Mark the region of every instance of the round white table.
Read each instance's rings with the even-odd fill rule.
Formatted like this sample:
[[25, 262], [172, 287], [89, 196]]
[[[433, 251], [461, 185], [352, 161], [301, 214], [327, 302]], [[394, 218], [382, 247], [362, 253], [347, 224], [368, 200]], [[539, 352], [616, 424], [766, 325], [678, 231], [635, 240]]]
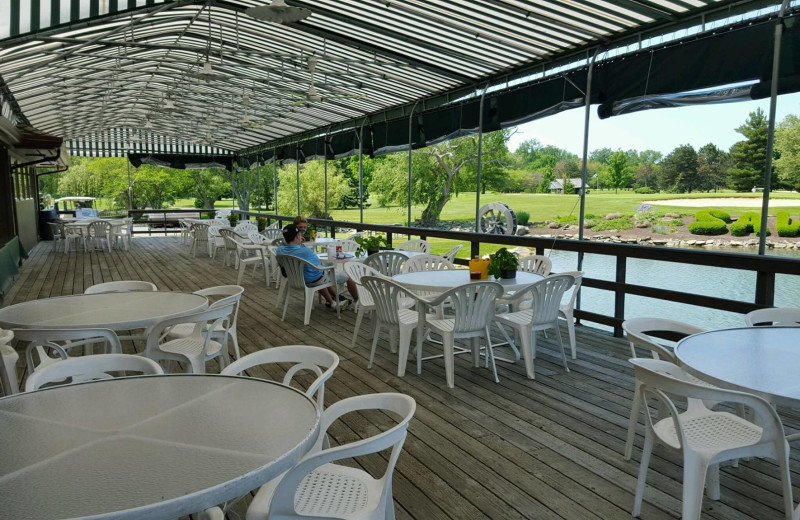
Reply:
[[407, 287], [412, 291], [416, 290], [428, 292], [433, 291], [444, 291], [454, 287], [476, 281], [492, 281], [502, 284], [505, 293], [518, 290], [524, 286], [544, 278], [540, 275], [521, 271], [517, 271], [516, 277], [512, 279], [496, 279], [490, 276], [487, 280], [470, 280], [470, 270], [464, 269], [454, 269], [456, 270], [424, 271], [409, 273], [402, 273], [392, 277], [395, 281]]
[[758, 394], [775, 404], [800, 408], [800, 382], [797, 377], [800, 372], [800, 327], [750, 327], [710, 331], [689, 336], [678, 343], [675, 349], [676, 356], [686, 368], [700, 378], [720, 386]]
[[157, 292], [127, 292], [64, 296], [23, 302], [0, 309], [0, 327], [9, 329], [20, 328], [106, 328], [114, 330], [146, 328], [162, 320], [204, 310], [209, 305], [206, 297], [189, 293], [155, 291]]
[[0, 500], [4, 518], [35, 518], [40, 519], [81, 518], [122, 520], [146, 518], [150, 520], [179, 518], [241, 496], [290, 469], [313, 445], [319, 428], [319, 416], [314, 401], [293, 388], [260, 379], [212, 375], [182, 374], [111, 379], [23, 393], [0, 399]]

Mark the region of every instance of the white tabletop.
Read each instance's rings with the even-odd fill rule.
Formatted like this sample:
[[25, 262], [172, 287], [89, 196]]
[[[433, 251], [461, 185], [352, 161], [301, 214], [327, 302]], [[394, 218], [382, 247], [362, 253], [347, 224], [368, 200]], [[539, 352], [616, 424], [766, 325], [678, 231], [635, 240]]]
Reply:
[[702, 379], [722, 386], [759, 394], [774, 403], [800, 408], [800, 327], [752, 327], [711, 331], [693, 335], [681, 340], [675, 348], [675, 355], [689, 370]]
[[[422, 290], [426, 291], [437, 290], [444, 291], [454, 287], [472, 282], [469, 270], [465, 269], [454, 269], [456, 270], [424, 271], [409, 273], [404, 273], [393, 276], [394, 280], [412, 290]], [[490, 276], [488, 280], [479, 281], [493, 281], [501, 284], [506, 292], [515, 291], [526, 285], [543, 279], [542, 275], [519, 271], [514, 279], [496, 279]]]
[[207, 307], [208, 301], [206, 297], [190, 293], [158, 292], [124, 292], [66, 296], [29, 301], [13, 305], [0, 309], [0, 328], [108, 328], [114, 330], [143, 328], [165, 319], [203, 310]]
[[319, 421], [315, 404], [301, 392], [279, 384], [258, 379], [208, 375], [170, 375], [111, 379], [23, 393], [0, 399], [0, 502], [4, 518], [54, 519], [84, 517], [95, 519], [173, 519], [194, 513], [242, 495], [290, 469], [310, 448], [317, 436]]

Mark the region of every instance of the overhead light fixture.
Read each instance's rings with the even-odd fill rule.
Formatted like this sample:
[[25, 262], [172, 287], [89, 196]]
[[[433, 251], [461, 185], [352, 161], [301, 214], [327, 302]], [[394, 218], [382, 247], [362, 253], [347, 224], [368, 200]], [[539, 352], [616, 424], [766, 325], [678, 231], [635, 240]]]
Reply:
[[190, 76], [201, 79], [207, 82], [218, 80], [222, 80], [227, 79], [225, 75], [215, 73], [210, 62], [206, 58], [206, 61], [204, 61], [202, 69], [196, 72], [190, 74]]
[[165, 98], [164, 104], [162, 108], [163, 111], [173, 112], [178, 110], [173, 100], [169, 98]]
[[281, 24], [294, 23], [308, 18], [313, 13], [309, 10], [301, 7], [290, 6], [285, 3], [285, 0], [273, 0], [271, 4], [262, 6], [252, 7], [246, 10], [245, 13], [252, 17], [263, 21]]
[[146, 129], [152, 129], [153, 127], [153, 126], [152, 122], [151, 122], [148, 117], [145, 124], [144, 125], [145, 130]]

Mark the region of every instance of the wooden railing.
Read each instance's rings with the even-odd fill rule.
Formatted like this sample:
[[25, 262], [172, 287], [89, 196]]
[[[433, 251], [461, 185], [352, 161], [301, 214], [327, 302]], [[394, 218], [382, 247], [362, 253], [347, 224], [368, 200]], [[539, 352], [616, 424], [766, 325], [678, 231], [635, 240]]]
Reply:
[[[148, 230], [134, 229], [133, 234], [145, 234], [152, 235], [154, 231], [157, 234], [164, 234], [175, 233], [179, 231], [179, 227], [178, 222], [179, 218], [212, 218], [217, 210], [209, 209], [172, 209], [168, 210], [128, 210], [128, 217], [133, 218], [135, 227], [137, 225], [147, 224]], [[149, 215], [155, 215], [155, 219], [148, 218]]]
[[[615, 276], [613, 281], [584, 277], [583, 286], [608, 291], [614, 294], [613, 316], [579, 310], [575, 312], [576, 318], [613, 327], [615, 335], [622, 336], [621, 325], [625, 318], [625, 296], [629, 294], [686, 304], [739, 313], [746, 313], [756, 309], [774, 305], [776, 274], [800, 275], [800, 259], [760, 255], [610, 243], [541, 237], [496, 235], [465, 232], [403, 227], [318, 219], [307, 219], [320, 230], [327, 230], [330, 236], [334, 237], [343, 230], [368, 231], [384, 233], [390, 246], [396, 236], [426, 238], [433, 237], [470, 243], [471, 256], [480, 255], [480, 244], [494, 244], [535, 249], [536, 254], [544, 254], [547, 249], [574, 252], [580, 255], [605, 255], [615, 258]], [[697, 294], [628, 283], [626, 279], [628, 258], [636, 258], [678, 264], [664, 267], [678, 268], [682, 265], [699, 265], [756, 272], [756, 282], [752, 300], [744, 301]], [[239, 212], [242, 218], [261, 216], [267, 218], [269, 223], [277, 220], [283, 223], [291, 222], [293, 217], [251, 212]], [[465, 264], [466, 260], [461, 259], [459, 263]]]

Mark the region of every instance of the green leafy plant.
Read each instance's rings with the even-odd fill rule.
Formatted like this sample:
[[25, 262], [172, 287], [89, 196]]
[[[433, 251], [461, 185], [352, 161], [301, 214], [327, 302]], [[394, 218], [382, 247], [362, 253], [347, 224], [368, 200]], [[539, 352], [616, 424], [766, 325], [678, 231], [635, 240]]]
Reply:
[[235, 227], [237, 224], [239, 220], [239, 215], [235, 213], [231, 213], [227, 218], [231, 226], [231, 227]]
[[793, 221], [787, 211], [778, 211], [776, 218], [776, 229], [779, 237], [796, 237], [800, 232], [800, 221]]
[[695, 215], [696, 220], [688, 225], [689, 233], [700, 235], [721, 235], [727, 233], [728, 229], [726, 223], [731, 221], [730, 216], [726, 211], [711, 209], [698, 211]]
[[257, 227], [259, 232], [263, 231], [266, 228], [267, 224], [267, 219], [264, 217], [257, 217], [256, 220]]
[[619, 231], [633, 228], [634, 225], [630, 217], [621, 217], [610, 220], [601, 220], [591, 228], [594, 231], [602, 231], [615, 230]]
[[387, 246], [388, 244], [384, 235], [377, 234], [363, 237], [357, 236], [353, 240], [360, 245], [358, 252], [366, 251], [369, 252], [374, 252], [379, 251], [381, 246]]
[[529, 212], [525, 211], [518, 211], [520, 212], [516, 212], [517, 220], [518, 224], [521, 225], [528, 225], [530, 217]]
[[304, 236], [305, 241], [315, 241], [317, 237], [317, 227], [313, 224], [308, 223]]
[[489, 255], [490, 262], [488, 268], [488, 273], [499, 279], [504, 271], [515, 271], [519, 265], [518, 257], [506, 249], [508, 248], [504, 247]]

